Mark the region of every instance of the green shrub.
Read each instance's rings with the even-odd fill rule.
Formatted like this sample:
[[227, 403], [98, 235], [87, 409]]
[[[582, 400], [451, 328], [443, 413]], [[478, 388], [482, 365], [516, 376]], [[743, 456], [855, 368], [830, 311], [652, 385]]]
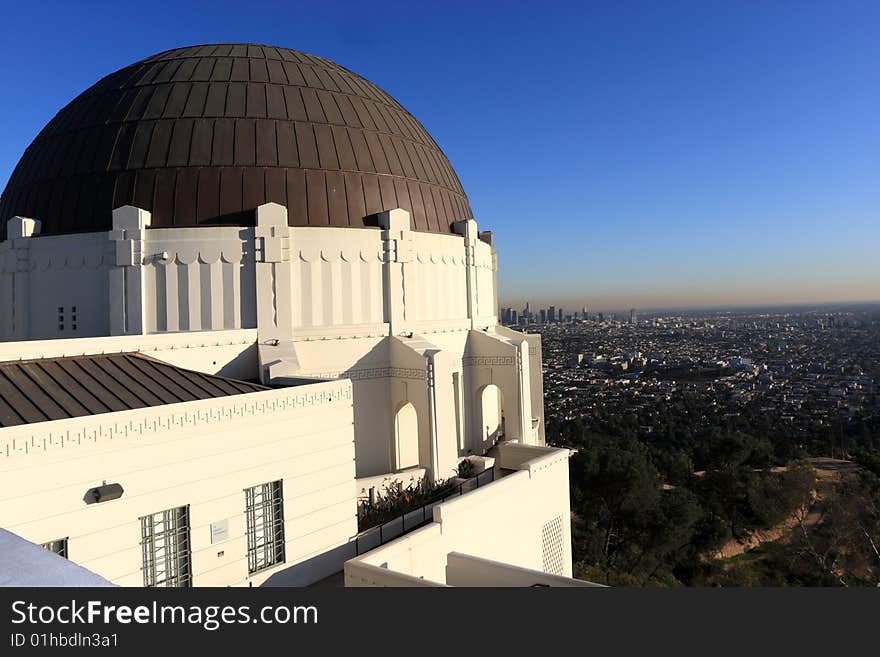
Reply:
[[416, 482], [404, 487], [400, 482], [396, 482], [390, 486], [384, 496], [380, 496], [371, 502], [367, 500], [361, 501], [358, 507], [358, 530], [362, 531], [380, 525], [433, 502], [440, 500], [454, 490], [453, 480], [444, 480], [437, 482], [429, 482], [423, 477]]

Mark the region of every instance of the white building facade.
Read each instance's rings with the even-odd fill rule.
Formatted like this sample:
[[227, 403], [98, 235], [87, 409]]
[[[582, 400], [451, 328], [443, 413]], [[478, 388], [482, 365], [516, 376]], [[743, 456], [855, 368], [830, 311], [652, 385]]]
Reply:
[[[408, 209], [389, 206], [354, 226], [305, 225], [288, 187], [287, 204], [271, 201], [254, 206], [252, 220], [233, 225], [169, 225], [143, 206], [118, 205], [106, 230], [58, 229], [66, 219], [9, 216], [0, 250], [0, 356], [0, 404], [0, 526], [38, 545], [64, 540], [66, 557], [119, 585], [307, 585], [345, 569], [347, 585], [398, 584], [409, 578], [431, 585], [525, 583], [545, 574], [553, 586], [571, 581], [567, 451], [545, 446], [540, 336], [514, 332], [497, 323], [497, 260], [492, 237], [465, 214], [449, 224], [448, 230], [417, 230], [421, 219]], [[431, 507], [432, 522], [366, 554], [358, 554], [358, 500], [418, 475], [437, 482], [456, 476], [460, 461], [480, 457], [496, 481]], [[123, 409], [91, 392], [73, 395], [89, 376], [106, 383], [107, 397], [135, 394]], [[375, 577], [375, 567], [404, 579]], [[125, 364], [100, 358], [125, 354]], [[269, 73], [274, 61], [264, 46]], [[307, 84], [297, 91], [308, 101]]]

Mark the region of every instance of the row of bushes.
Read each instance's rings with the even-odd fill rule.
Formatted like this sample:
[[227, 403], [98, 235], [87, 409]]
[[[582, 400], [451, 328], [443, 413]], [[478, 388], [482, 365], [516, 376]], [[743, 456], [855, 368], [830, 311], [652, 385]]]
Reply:
[[385, 523], [409, 512], [436, 501], [440, 500], [451, 492], [455, 486], [453, 479], [449, 479], [436, 482], [429, 482], [423, 478], [405, 487], [399, 481], [389, 486], [385, 495], [378, 497], [372, 501], [365, 500], [360, 503], [358, 509], [358, 530], [362, 531]]

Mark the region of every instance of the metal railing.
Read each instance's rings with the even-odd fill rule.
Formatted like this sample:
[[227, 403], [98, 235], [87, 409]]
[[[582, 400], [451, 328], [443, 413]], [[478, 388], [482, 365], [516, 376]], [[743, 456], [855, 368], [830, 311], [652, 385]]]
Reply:
[[381, 546], [388, 542], [426, 525], [433, 521], [433, 508], [438, 505], [448, 500], [462, 495], [494, 481], [494, 468], [488, 468], [482, 472], [461, 482], [435, 500], [384, 523], [360, 532], [355, 538], [356, 555], [360, 555]]

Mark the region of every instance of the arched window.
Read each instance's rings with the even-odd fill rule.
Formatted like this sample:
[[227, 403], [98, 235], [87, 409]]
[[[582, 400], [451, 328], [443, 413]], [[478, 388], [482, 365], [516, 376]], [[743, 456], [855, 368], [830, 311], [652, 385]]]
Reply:
[[404, 402], [398, 409], [395, 415], [394, 422], [395, 468], [399, 470], [419, 465], [418, 434], [418, 421], [416, 409], [412, 403]]
[[503, 436], [502, 396], [501, 389], [496, 385], [490, 384], [481, 388], [479, 395], [480, 420], [479, 433], [481, 440], [481, 448], [485, 450], [495, 444]]

